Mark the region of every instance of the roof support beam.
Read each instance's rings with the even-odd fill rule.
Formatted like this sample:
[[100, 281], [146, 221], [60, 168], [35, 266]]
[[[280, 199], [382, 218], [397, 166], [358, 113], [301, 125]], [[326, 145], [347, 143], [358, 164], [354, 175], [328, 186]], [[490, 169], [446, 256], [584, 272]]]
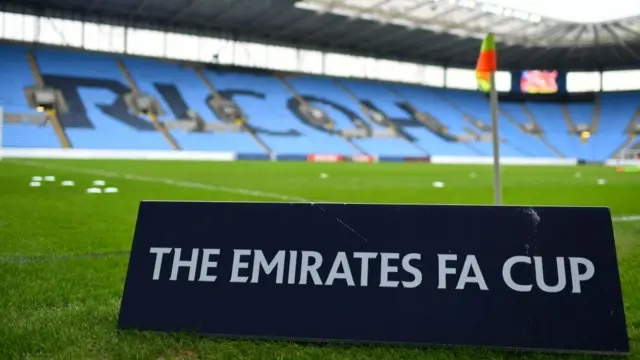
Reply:
[[591, 28], [594, 35], [595, 51], [596, 57], [599, 64], [603, 63], [601, 56], [600, 41], [598, 27], [597, 29], [596, 25], [591, 25]]
[[282, 16], [279, 11], [268, 11], [263, 14], [253, 19], [253, 21], [245, 26], [241, 27], [243, 32], [250, 32], [261, 27], [267, 23], [271, 20], [275, 19]]
[[[343, 28], [358, 18], [361, 14], [371, 13], [382, 18], [384, 20], [392, 18], [394, 13], [392, 12], [386, 12], [378, 8], [392, 0], [383, 0], [370, 7], [364, 8], [359, 8], [354, 16], [350, 17], [348, 21], [344, 22], [340, 25], [338, 25], [338, 29]], [[447, 6], [444, 10], [439, 12], [431, 17], [424, 19], [424, 21], [430, 21], [439, 17], [450, 13], [458, 9], [456, 6]], [[313, 40], [320, 36], [332, 31], [336, 31], [336, 28], [327, 28], [327, 29], [303, 38], [302, 40]], [[407, 12], [417, 9], [429, 3], [426, 1], [420, 3], [413, 7], [408, 9]], [[369, 29], [364, 29], [356, 33], [350, 33], [350, 35], [359, 35]], [[344, 43], [352, 40], [355, 38], [345, 38], [339, 43]], [[386, 21], [380, 21], [377, 26], [384, 26], [388, 24]], [[404, 29], [406, 31], [414, 31], [417, 27]], [[369, 20], [365, 18], [362, 20]]]
[[381, 0], [368, 7], [363, 8], [359, 11], [357, 11], [355, 15], [349, 18], [353, 19], [352, 20], [358, 17], [359, 16], [367, 13], [367, 11], [379, 9], [380, 7], [389, 3], [394, 0]]
[[[572, 42], [574, 45], [567, 52], [564, 57], [564, 61], [565, 67], [570, 67], [571, 61], [570, 63], [571, 55], [573, 54], [578, 50], [583, 49], [583, 47], [579, 45], [581, 37], [587, 29], [587, 26], [583, 25], [581, 25], [579, 29], [573, 38]], [[583, 52], [580, 56], [580, 61], [582, 61], [583, 57]]]
[[537, 67], [542, 68], [554, 68], [559, 62], [563, 55], [564, 49], [560, 48], [548, 48], [542, 55], [538, 57], [536, 62], [525, 62], [525, 66], [528, 67], [533, 68]]
[[89, 13], [93, 12], [96, 8], [101, 2], [101, 0], [93, 0], [87, 10], [88, 14]]
[[[491, 27], [492, 29], [496, 29], [503, 25], [507, 24], [512, 23], [518, 20], [518, 19], [513, 18], [509, 17], [504, 17], [501, 19], [491, 19]], [[504, 40], [507, 40], [503, 38], [501, 42], [509, 42]], [[527, 26], [529, 26], [528, 23]], [[480, 28], [480, 26], [477, 27]]]
[[430, 0], [423, 0], [410, 7], [406, 9], [403, 10], [406, 12], [410, 12], [415, 11], [421, 8], [426, 5], [434, 3]]
[[325, 7], [320, 10], [316, 11], [317, 15], [322, 15], [327, 13], [334, 8], [339, 5], [343, 5], [344, 3], [343, 1], [337, 0], [329, 0]]
[[640, 32], [637, 31], [628, 27], [627, 26], [620, 23], [616, 24], [614, 26], [633, 35], [635, 35], [640, 41]]
[[553, 36], [559, 32], [564, 32], [566, 25], [562, 24], [562, 25], [558, 24], [550, 27], [538, 34], [533, 37], [525, 37], [526, 41], [537, 45], [546, 46], [548, 45], [548, 42], [544, 40], [549, 38], [549, 36]]
[[[605, 24], [603, 27], [615, 40], [619, 45], [623, 48], [633, 57], [637, 60], [640, 60], [640, 56], [632, 49], [630, 47], [616, 32], [611, 29], [609, 25]], [[613, 50], [614, 52], [620, 61], [622, 59], [614, 47]]]
[[[622, 46], [624, 48], [627, 44], [606, 24], [602, 24], [602, 29], [608, 33], [614, 38], [616, 42]], [[611, 46], [612, 51], [619, 61], [623, 61], [620, 55], [616, 49], [615, 46]]]
[[[385, 11], [378, 9], [369, 9], [368, 12], [382, 19], [397, 19], [416, 24], [417, 27], [422, 27], [429, 28], [434, 26], [445, 29], [456, 28], [462, 30], [467, 33], [473, 34], [485, 29], [474, 28], [454, 21], [449, 21], [441, 20], [445, 14], [461, 10], [460, 6], [454, 5], [449, 5], [443, 9], [445, 10], [426, 18], [421, 18], [399, 11]], [[362, 7], [358, 7], [350, 4], [341, 4], [341, 8], [353, 12], [362, 11]], [[325, 2], [321, 0], [307, 0], [307, 2], [318, 4], [324, 4]]]
[[480, 45], [476, 48], [471, 47], [466, 44], [460, 44], [462, 45], [452, 46], [448, 49], [443, 50], [438, 52], [440, 57], [449, 59], [454, 60], [456, 55], [467, 53], [471, 53], [474, 52], [479, 54], [480, 50]]
[[306, 16], [302, 16], [299, 18], [289, 23], [277, 31], [268, 34], [271, 36], [275, 36], [286, 35], [292, 32], [297, 30], [295, 26], [314, 18], [317, 15], [308, 15]]
[[222, 9], [217, 15], [211, 18], [207, 19], [207, 22], [213, 24], [218, 20], [224, 17], [225, 14], [229, 11], [236, 7], [240, 1], [228, 0], [224, 0], [224, 2], [228, 5]]
[[570, 31], [568, 32], [563, 28], [558, 29], [557, 25], [553, 32], [547, 31], [547, 33], [552, 33], [549, 35], [557, 35], [550, 40], [550, 41], [545, 44], [545, 48], [541, 51], [539, 51], [535, 56], [529, 57], [525, 63], [527, 67], [535, 65], [536, 61], [543, 57], [549, 53], [558, 49], [552, 46], [568, 35]]
[[136, 16], [140, 15], [142, 11], [147, 4], [149, 0], [140, 0], [140, 2], [139, 4], [133, 12], [131, 12], [130, 17], [130, 18], [134, 18]]
[[189, 3], [184, 6], [174, 15], [170, 21], [172, 22], [170, 23], [174, 23], [180, 20], [193, 6], [198, 0], [190, 0]]
[[582, 25], [576, 33], [576, 34], [573, 39], [572, 43], [575, 44], [569, 50], [567, 54], [568, 55], [572, 54], [575, 50], [580, 48], [581, 47], [576, 45], [579, 44], [580, 40], [582, 37], [587, 28], [586, 26]]
[[[528, 57], [532, 49], [517, 45], [515, 46], [506, 46], [503, 48], [497, 48], [498, 60], [498, 64], [499, 68], [508, 67], [519, 67], [522, 63], [522, 59]], [[512, 66], [513, 63], [516, 66]]]
[[[447, 51], [443, 52], [442, 54], [451, 61], [453, 61], [465, 58], [469, 55], [473, 58], [479, 54], [480, 50], [480, 44], [478, 47], [460, 46], [452, 47], [453, 52]], [[504, 55], [510, 52], [520, 51], [521, 53], [523, 50], [516, 47], [504, 45], [497, 42], [496, 46], [496, 50], [499, 61], [499, 65], [506, 62], [505, 59], [509, 59], [510, 57]]]
[[538, 61], [539, 64], [539, 59], [543, 58], [546, 55], [554, 50], [555, 49], [551, 47], [547, 47], [542, 49], [542, 50], [537, 52], [537, 54], [533, 56], [529, 56], [527, 60], [523, 63], [524, 67], [530, 67], [535, 66]]
[[[461, 23], [468, 23], [480, 20], [484, 18], [486, 18], [492, 15], [491, 13], [486, 13], [480, 12], [478, 13], [460, 20]], [[505, 20], [512, 20], [509, 18], [505, 17]]]
[[394, 31], [376, 38], [371, 44], [371, 45], [378, 46], [384, 46], [384, 44], [389, 42], [391, 40], [401, 37], [412, 37], [414, 32], [415, 32], [419, 29], [416, 28], [411, 28], [413, 29], [407, 29], [403, 31]]
[[[406, 39], [394, 42], [393, 46], [381, 49], [383, 51], [387, 51], [391, 52], [396, 51], [405, 47], [409, 44], [413, 43], [417, 40], [411, 37], [407, 37]], [[435, 42], [430, 45], [424, 44], [421, 45], [421, 49], [430, 49], [437, 48], [443, 45], [443, 42]], [[424, 37], [420, 41], [425, 41], [432, 39], [436, 39], [443, 35], [439, 33], [433, 33]]]
[[340, 22], [337, 26], [333, 27], [325, 27], [323, 28], [308, 34], [299, 40], [304, 41], [313, 40], [326, 34], [332, 32], [336, 32], [345, 28], [352, 24], [356, 20], [358, 20], [360, 15], [365, 14], [369, 10], [375, 9], [380, 6], [385, 4], [393, 0], [382, 0], [367, 8], [363, 8], [355, 14]]

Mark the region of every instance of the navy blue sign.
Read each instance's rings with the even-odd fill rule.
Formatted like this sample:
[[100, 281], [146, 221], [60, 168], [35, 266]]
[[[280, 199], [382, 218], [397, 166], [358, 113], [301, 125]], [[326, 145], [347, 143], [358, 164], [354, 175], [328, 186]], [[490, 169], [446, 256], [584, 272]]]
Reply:
[[610, 213], [607, 208], [571, 207], [522, 207], [209, 202], [141, 202], [119, 318], [119, 328], [162, 331], [186, 331], [223, 336], [311, 340], [459, 345], [612, 353], [627, 353], [629, 349]]

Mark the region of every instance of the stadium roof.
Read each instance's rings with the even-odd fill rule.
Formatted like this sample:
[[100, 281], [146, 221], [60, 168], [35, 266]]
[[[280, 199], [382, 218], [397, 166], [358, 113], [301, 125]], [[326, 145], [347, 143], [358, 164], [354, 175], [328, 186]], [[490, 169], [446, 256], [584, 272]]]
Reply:
[[[640, 61], [640, 2], [633, 0], [608, 0], [606, 8], [617, 8], [617, 14], [593, 6], [601, 2], [596, 0], [575, 2], [567, 0], [545, 1], [519, 1], [519, 8], [504, 5], [517, 1], [501, 0], [488, 1], [463, 0], [187, 0], [0, 0], [5, 6], [32, 7], [40, 15], [48, 11], [53, 17], [60, 10], [74, 17], [113, 19], [124, 25], [155, 28], [181, 32], [205, 31], [210, 34], [226, 34], [242, 40], [267, 42], [423, 63], [463, 67], [474, 67], [481, 37], [491, 30], [497, 36], [500, 67], [504, 69], [543, 68], [560, 68], [574, 70], [637, 68]], [[589, 20], [579, 20], [575, 15], [588, 13], [593, 17]], [[625, 14], [631, 17], [616, 19]]]

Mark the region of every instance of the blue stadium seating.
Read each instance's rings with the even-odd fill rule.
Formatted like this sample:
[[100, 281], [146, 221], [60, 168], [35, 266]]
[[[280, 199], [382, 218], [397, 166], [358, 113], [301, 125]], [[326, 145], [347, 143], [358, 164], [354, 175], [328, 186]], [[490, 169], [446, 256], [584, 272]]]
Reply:
[[[450, 133], [460, 135], [465, 133], [464, 128], [463, 114], [453, 106], [445, 101], [434, 91], [428, 88], [401, 84], [390, 85], [401, 98], [415, 106], [418, 110], [432, 115], [447, 126]], [[464, 148], [464, 153], [459, 154], [455, 153], [445, 154], [446, 155], [492, 155], [491, 143], [475, 143], [469, 146], [457, 144], [457, 147]], [[437, 147], [433, 152], [437, 154]]]
[[529, 119], [527, 115], [522, 108], [520, 103], [508, 102], [501, 102], [499, 105], [500, 110], [507, 113], [512, 119], [518, 123], [523, 125], [529, 123]]
[[[358, 115], [362, 119], [373, 129], [383, 129], [369, 120], [365, 115], [361, 113], [360, 105], [348, 96], [348, 94], [337, 86], [332, 79], [324, 77], [299, 76], [288, 79], [288, 81], [300, 94], [307, 95], [314, 95], [342, 105]], [[408, 141], [396, 138], [378, 139], [371, 138], [369, 139], [359, 139], [354, 141], [368, 153], [386, 156], [425, 156], [426, 154], [417, 148], [412, 146]], [[356, 128], [350, 121], [347, 115], [329, 105], [319, 103], [314, 104], [321, 109], [336, 122], [337, 128], [343, 129]]]
[[[389, 119], [407, 119], [411, 117], [395, 104], [404, 100], [391, 91], [387, 84], [378, 82], [359, 80], [340, 80], [340, 83], [344, 85], [348, 90], [360, 99], [367, 99], [377, 106], [380, 111], [384, 112]], [[471, 149], [464, 145], [448, 142], [444, 140], [425, 128], [420, 126], [415, 127], [407, 127], [406, 130], [409, 134], [417, 139], [416, 143], [422, 148], [428, 150], [431, 154], [468, 156], [477, 155]]]
[[[24, 47], [9, 45], [4, 45], [0, 50], [0, 89], [0, 105], [5, 113], [36, 113], [34, 110], [29, 108], [25, 98], [23, 88], [34, 85], [34, 80], [29, 67], [25, 53]], [[61, 146], [53, 130], [50, 126], [35, 126], [27, 124], [11, 124], [3, 127], [3, 146], [8, 147], [37, 147], [56, 148]]]
[[[503, 116], [499, 115], [498, 129], [500, 138], [508, 140], [501, 148], [501, 155], [506, 156], [539, 157], [557, 157], [554, 153], [541, 142], [533, 136], [526, 134], [513, 125]], [[476, 92], [448, 90], [441, 90], [443, 94], [455, 102], [466, 113], [471, 115], [488, 125], [491, 125], [491, 119], [489, 103], [488, 99]], [[522, 109], [518, 109], [521, 114]]]
[[[187, 115], [173, 113], [163, 97], [157, 90], [154, 84], [170, 84], [175, 85], [187, 106], [198, 113], [205, 121], [214, 121], [215, 116], [206, 104], [205, 100], [210, 94], [205, 84], [201, 81], [193, 70], [183, 68], [176, 64], [143, 59], [130, 58], [123, 61], [141, 92], [154, 96], [159, 100], [166, 114], [158, 120], [172, 120]], [[171, 130], [172, 135], [183, 150], [213, 151], [227, 151], [232, 150], [245, 153], [262, 153], [265, 151], [246, 133], [219, 132], [214, 135], [207, 133], [186, 132], [179, 129]]]
[[568, 103], [567, 106], [572, 121], [574, 125], [582, 123], [587, 124], [591, 124], [593, 120], [593, 116], [595, 109], [595, 105], [592, 103], [584, 103], [579, 102], [575, 103]]
[[589, 146], [586, 154], [587, 158], [599, 161], [609, 159], [628, 136], [622, 134], [630, 122], [634, 114], [640, 105], [640, 92], [631, 92], [627, 93], [605, 93], [601, 95], [601, 100], [600, 119], [597, 132], [589, 141]]
[[[79, 90], [80, 98], [84, 104], [89, 118], [96, 129], [86, 129], [70, 127], [65, 128], [71, 144], [76, 148], [95, 149], [170, 149], [169, 145], [158, 132], [152, 131], [137, 130], [113, 119], [102, 111], [98, 106], [113, 103], [119, 95], [111, 91], [103, 88], [81, 87]], [[83, 77], [92, 79], [111, 80], [118, 82], [126, 86], [126, 80], [119, 70], [115, 61], [115, 57], [107, 55], [49, 50], [36, 50], [35, 54], [42, 76], [51, 75], [78, 77]]]
[[[490, 125], [489, 102], [484, 95], [476, 91], [459, 91], [354, 79], [335, 79], [318, 76], [295, 76], [286, 78], [296, 93], [322, 100], [311, 102], [326, 112], [336, 123], [338, 129], [355, 128], [346, 114], [331, 103], [352, 112], [374, 130], [383, 130], [382, 126], [373, 122], [362, 111], [360, 101], [369, 101], [390, 118], [404, 125], [405, 132], [414, 138], [414, 142], [399, 138], [370, 138], [353, 140], [354, 146], [343, 138], [315, 128], [301, 121], [289, 107], [296, 97], [280, 79], [266, 72], [226, 69], [205, 71], [204, 75], [220, 92], [228, 93], [235, 91], [234, 98], [246, 114], [250, 124], [258, 130], [257, 134], [276, 154], [331, 154], [358, 155], [360, 148], [369, 154], [392, 156], [455, 155], [492, 155], [491, 144], [486, 142], [460, 143], [447, 141], [424, 127], [400, 106], [405, 101], [420, 111], [432, 115], [446, 125], [452, 134], [465, 134], [465, 126], [480, 132], [464, 119], [465, 114]], [[34, 49], [40, 72], [49, 86], [77, 80], [77, 95], [65, 97], [72, 112], [61, 116], [62, 123], [73, 147], [89, 149], [171, 149], [170, 145], [147, 119], [127, 113], [123, 96], [130, 88], [113, 55], [49, 49]], [[547, 140], [567, 157], [605, 160], [627, 139], [623, 132], [640, 103], [640, 92], [601, 94], [600, 121], [598, 130], [585, 145], [574, 135], [569, 135], [561, 105], [529, 102], [525, 105], [542, 127]], [[193, 109], [206, 121], [219, 121], [204, 101], [211, 93], [194, 70], [166, 61], [126, 57], [121, 60], [141, 91], [156, 96], [166, 113], [160, 120], [171, 120], [184, 117], [185, 108]], [[15, 45], [1, 45], [0, 50], [0, 104], [6, 113], [35, 113], [28, 106], [22, 90], [34, 83], [24, 47]], [[556, 157], [555, 153], [536, 137], [525, 133], [506, 118], [524, 124], [530, 120], [519, 104], [501, 101], [500, 137], [507, 140], [501, 148], [501, 156], [536, 157]], [[230, 151], [242, 153], [264, 153], [264, 149], [247, 133], [194, 133], [172, 128], [171, 133], [183, 150]], [[10, 147], [61, 147], [51, 128], [22, 124], [4, 124], [3, 145]], [[575, 103], [567, 106], [573, 122], [592, 124], [594, 104]], [[165, 91], [169, 86], [176, 91]]]
[[279, 80], [272, 76], [267, 75], [225, 72], [216, 72], [210, 71], [205, 74], [211, 82], [219, 89], [242, 89], [251, 90], [264, 95], [265, 100], [251, 96], [239, 96], [236, 100], [246, 113], [251, 124], [274, 131], [281, 131], [296, 130], [303, 136], [285, 136], [261, 134], [261, 138], [278, 154], [305, 154], [318, 153], [352, 155], [359, 155], [358, 151], [352, 147], [342, 138], [324, 133], [302, 123], [287, 107], [287, 103], [293, 96]]
[[560, 152], [566, 156], [583, 158], [584, 150], [587, 145], [582, 143], [577, 135], [570, 135], [561, 106], [557, 104], [551, 103], [532, 102], [525, 104], [543, 129], [545, 136]]

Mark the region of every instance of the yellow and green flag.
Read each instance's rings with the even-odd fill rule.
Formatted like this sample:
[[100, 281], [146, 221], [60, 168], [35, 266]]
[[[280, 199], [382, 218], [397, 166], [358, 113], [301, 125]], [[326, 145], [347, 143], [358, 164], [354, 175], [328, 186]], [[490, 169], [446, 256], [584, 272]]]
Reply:
[[487, 92], [491, 90], [491, 73], [496, 72], [497, 70], [497, 59], [495, 45], [494, 35], [490, 32], [482, 42], [482, 44], [476, 67], [476, 78], [477, 78], [479, 87], [482, 91]]

